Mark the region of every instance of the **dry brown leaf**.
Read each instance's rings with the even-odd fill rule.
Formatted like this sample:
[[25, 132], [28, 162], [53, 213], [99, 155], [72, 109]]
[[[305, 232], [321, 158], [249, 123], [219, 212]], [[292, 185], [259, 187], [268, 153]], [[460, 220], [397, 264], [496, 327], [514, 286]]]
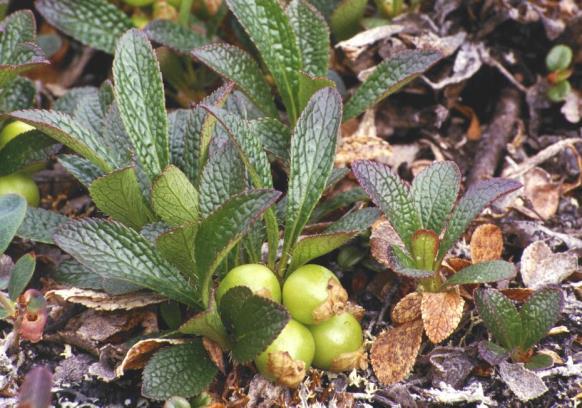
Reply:
[[578, 257], [576, 254], [564, 253], [553, 253], [552, 251], [544, 241], [536, 241], [529, 245], [523, 252], [521, 260], [520, 274], [526, 287], [536, 289], [549, 284], [558, 284], [578, 270]]
[[202, 343], [209, 356], [212, 361], [222, 374], [226, 373], [225, 372], [225, 365], [224, 358], [223, 354], [224, 352], [218, 343], [215, 342], [206, 337], [202, 337]]
[[461, 258], [456, 257], [446, 258], [444, 265], [446, 268], [453, 272], [457, 272], [464, 268], [468, 267], [472, 264], [469, 260]]
[[560, 184], [552, 181], [549, 173], [538, 167], [534, 167], [524, 175], [524, 196], [531, 202], [533, 209], [542, 219], [546, 220], [554, 216], [558, 208], [560, 196]]
[[116, 369], [116, 375], [120, 377], [122, 376], [126, 370], [133, 369], [135, 370], [144, 368], [152, 354], [165, 345], [174, 345], [187, 343], [185, 339], [160, 339], [153, 338], [139, 341], [130, 348], [123, 360]]
[[460, 322], [463, 312], [464, 301], [457, 290], [451, 290], [447, 292], [439, 292], [435, 293], [427, 292], [423, 293], [422, 297], [421, 308], [422, 319], [427, 335], [432, 342], [436, 344], [444, 340], [452, 334]]
[[470, 243], [471, 255], [472, 263], [477, 263], [500, 259], [503, 251], [503, 237], [500, 228], [492, 224], [483, 224], [476, 228], [472, 235]]
[[110, 295], [106, 293], [92, 290], [76, 288], [69, 288], [49, 291], [45, 295], [47, 299], [58, 298], [71, 303], [80, 304], [94, 310], [103, 311], [128, 310], [144, 307], [149, 305], [161, 303], [168, 299], [153, 292], [137, 292], [120, 295]]
[[327, 287], [328, 297], [326, 301], [321, 304], [312, 312], [312, 316], [315, 323], [323, 322], [333, 316], [338, 315], [344, 312], [348, 299], [348, 294], [339, 281], [334, 278], [330, 278]]
[[404, 248], [404, 245], [389, 221], [387, 221], [383, 216], [372, 225], [372, 233], [370, 238], [371, 252], [373, 257], [379, 262], [390, 269], [396, 268], [390, 255], [390, 246], [395, 245]]
[[288, 352], [274, 352], [268, 354], [268, 366], [270, 371], [276, 379], [278, 383], [291, 388], [296, 388], [306, 376], [306, 368], [305, 363], [301, 360], [294, 360]]
[[409, 374], [414, 365], [421, 344], [423, 329], [423, 325], [422, 320], [418, 319], [387, 330], [380, 334], [373, 344], [370, 354], [371, 363], [375, 374], [379, 381], [385, 385], [389, 385], [402, 380]]
[[505, 289], [501, 289], [501, 291], [505, 296], [514, 301], [522, 303], [526, 301], [533, 294], [534, 290], [530, 288], [507, 288]]
[[394, 323], [404, 323], [412, 321], [421, 318], [421, 308], [422, 294], [418, 292], [413, 292], [408, 294], [399, 301], [396, 305], [392, 311], [391, 318]]

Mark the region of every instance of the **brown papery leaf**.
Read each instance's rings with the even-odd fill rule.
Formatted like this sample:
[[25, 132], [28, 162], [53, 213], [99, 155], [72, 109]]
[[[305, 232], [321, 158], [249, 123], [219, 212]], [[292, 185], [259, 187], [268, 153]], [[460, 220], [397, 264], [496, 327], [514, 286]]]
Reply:
[[500, 228], [492, 224], [483, 224], [476, 228], [471, 238], [470, 244], [472, 264], [500, 259], [503, 251], [503, 237]]
[[456, 289], [451, 291], [434, 293], [428, 292], [423, 293], [422, 297], [421, 308], [422, 319], [427, 335], [432, 342], [436, 344], [441, 342], [452, 334], [460, 322], [463, 312], [464, 301]]
[[94, 310], [103, 311], [126, 310], [130, 310], [164, 302], [168, 299], [153, 292], [135, 292], [119, 295], [110, 295], [106, 293], [87, 289], [76, 288], [72, 288], [47, 291], [46, 298], [50, 299], [55, 297], [71, 303], [80, 304]]
[[186, 340], [182, 339], [164, 339], [152, 338], [139, 341], [131, 347], [120, 364], [116, 369], [116, 375], [121, 377], [127, 369], [142, 369], [153, 354], [162, 347], [168, 345], [186, 344]]
[[408, 294], [399, 301], [396, 305], [392, 311], [391, 317], [394, 323], [404, 323], [419, 319], [421, 316], [421, 308], [422, 294], [418, 292], [413, 292]]
[[552, 181], [550, 174], [539, 167], [535, 167], [528, 171], [524, 176], [524, 196], [529, 199], [536, 213], [545, 220], [550, 218], [557, 212], [560, 198], [560, 184]]
[[383, 216], [372, 225], [372, 233], [370, 238], [371, 250], [372, 255], [379, 263], [391, 269], [395, 269], [396, 266], [393, 261], [390, 255], [391, 251], [389, 246], [394, 245], [404, 248], [404, 245], [392, 226]]
[[419, 319], [387, 330], [380, 334], [373, 344], [370, 355], [372, 366], [375, 374], [381, 383], [388, 385], [395, 383], [404, 379], [410, 372], [414, 365], [421, 344], [423, 329], [423, 322]]

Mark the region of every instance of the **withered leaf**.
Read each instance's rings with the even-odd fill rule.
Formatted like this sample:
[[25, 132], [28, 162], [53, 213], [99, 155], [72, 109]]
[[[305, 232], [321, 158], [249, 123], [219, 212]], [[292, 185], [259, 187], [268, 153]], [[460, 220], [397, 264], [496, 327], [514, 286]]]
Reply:
[[372, 225], [372, 233], [370, 238], [371, 250], [372, 255], [379, 263], [391, 269], [395, 269], [396, 265], [391, 256], [390, 247], [393, 245], [404, 249], [404, 244], [390, 223], [383, 216]]
[[522, 279], [526, 287], [536, 289], [549, 284], [559, 284], [573, 273], [578, 270], [578, 257], [572, 253], [553, 253], [544, 241], [536, 241], [529, 245], [522, 254], [520, 271]]
[[500, 259], [504, 248], [502, 232], [498, 226], [491, 224], [483, 224], [476, 228], [471, 238], [470, 245], [472, 262], [477, 263], [499, 259]]
[[381, 383], [388, 385], [395, 383], [404, 379], [410, 372], [414, 365], [421, 344], [423, 329], [423, 325], [422, 320], [418, 319], [387, 330], [380, 334], [373, 344], [370, 355], [372, 365], [374, 372]]
[[421, 309], [422, 319], [426, 333], [430, 340], [436, 344], [441, 342], [452, 334], [460, 322], [463, 312], [464, 301], [456, 289], [445, 292], [440, 292], [436, 293], [426, 292], [422, 294]]
[[167, 339], [151, 338], [149, 339], [139, 341], [131, 347], [120, 364], [116, 369], [116, 375], [121, 377], [127, 369], [142, 369], [153, 354], [155, 352], [162, 347], [168, 345], [184, 344], [186, 341], [183, 339]]
[[396, 305], [392, 311], [391, 318], [394, 323], [404, 323], [412, 321], [421, 318], [421, 308], [422, 294], [418, 292], [413, 292], [408, 294], [399, 301]]
[[535, 166], [524, 175], [524, 196], [529, 199], [536, 213], [545, 220], [550, 218], [555, 214], [558, 209], [560, 194], [560, 184], [552, 181], [550, 174], [541, 168]]
[[55, 297], [71, 303], [80, 304], [94, 310], [103, 311], [130, 310], [164, 302], [167, 298], [152, 292], [134, 292], [121, 295], [110, 295], [106, 293], [87, 289], [76, 288], [52, 290], [46, 293], [46, 298], [50, 299]]

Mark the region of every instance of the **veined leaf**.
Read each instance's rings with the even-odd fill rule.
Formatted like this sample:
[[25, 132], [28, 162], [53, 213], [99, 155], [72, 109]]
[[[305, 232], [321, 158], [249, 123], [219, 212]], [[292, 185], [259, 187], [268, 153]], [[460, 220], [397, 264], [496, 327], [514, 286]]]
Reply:
[[156, 243], [156, 247], [163, 257], [176, 267], [188, 278], [196, 278], [196, 273], [195, 250], [194, 246], [195, 238], [198, 228], [197, 224], [191, 223], [192, 224], [183, 225], [173, 229], [164, 232], [157, 237]]
[[0, 86], [0, 113], [11, 112], [18, 110], [27, 109], [32, 107], [36, 93], [36, 88], [34, 84], [30, 79], [22, 77], [16, 77], [9, 83], [4, 86]]
[[14, 119], [22, 121], [31, 125], [89, 160], [103, 171], [108, 172], [112, 170], [114, 165], [109, 158], [111, 155], [106, 146], [101, 141], [98, 136], [75, 121], [70, 115], [56, 111], [40, 110], [23, 110], [14, 112], [9, 115]]
[[311, 75], [304, 72], [300, 72], [299, 79], [298, 103], [299, 109], [302, 112], [309, 102], [310, 98], [318, 91], [324, 88], [329, 87], [335, 88], [335, 82], [334, 82], [326, 77], [315, 77]]
[[497, 341], [501, 345], [507, 350], [511, 350], [520, 344], [520, 337], [523, 330], [523, 325], [519, 313], [513, 303], [498, 290], [490, 288], [480, 288], [476, 290], [474, 297], [475, 299], [475, 305], [485, 325]]
[[345, 108], [344, 121], [354, 117], [365, 111], [369, 107], [379, 102], [391, 94], [397, 91], [421, 74], [443, 57], [441, 53], [434, 51], [406, 51], [380, 63], [360, 87], [356, 91], [346, 104]]
[[458, 203], [453, 212], [447, 226], [439, 251], [439, 260], [442, 260], [454, 243], [459, 239], [473, 219], [488, 205], [501, 196], [516, 190], [522, 186], [519, 182], [510, 179], [492, 178], [492, 179], [481, 181], [470, 187]]
[[91, 86], [85, 86], [81, 87], [76, 87], [69, 90], [62, 96], [56, 100], [52, 107], [52, 109], [72, 116], [74, 113], [81, 99], [88, 95], [96, 94], [100, 93], [99, 92], [98, 88]]
[[103, 277], [120, 280], [161, 293], [169, 298], [186, 304], [190, 306], [199, 306], [199, 299], [195, 296], [193, 286], [182, 276], [180, 272], [158, 254], [151, 243], [137, 232], [118, 223], [101, 220], [87, 220], [70, 222], [59, 228], [55, 234], [54, 239], [58, 246], [70, 254], [81, 263]]
[[330, 25], [337, 40], [343, 40], [352, 36], [358, 32], [360, 28], [360, 21], [363, 17], [367, 3], [367, 0], [342, 0], [340, 4], [336, 7], [331, 16], [330, 21]]
[[74, 177], [87, 188], [98, 178], [105, 175], [101, 169], [90, 161], [80, 156], [68, 154], [58, 156], [58, 162]]
[[547, 287], [538, 290], [531, 296], [521, 308], [520, 313], [523, 331], [521, 334], [520, 346], [524, 351], [536, 344], [540, 339], [544, 337], [557, 321], [559, 320], [564, 302], [563, 294], [559, 287]]
[[460, 187], [461, 175], [457, 166], [454, 162], [446, 161], [444, 162], [437, 162], [431, 165], [419, 173], [413, 180], [410, 194], [413, 200], [419, 216], [422, 227], [433, 231], [437, 234], [440, 234], [454, 206]]
[[294, 123], [299, 115], [298, 104], [296, 97], [298, 95], [299, 83], [298, 75], [302, 67], [301, 56], [293, 30], [288, 19], [277, 0], [227, 0], [227, 5], [241, 24], [259, 51], [264, 62], [274, 79], [290, 118], [291, 123]]
[[307, 236], [299, 240], [295, 246], [291, 257], [291, 261], [288, 268], [288, 272], [290, 273], [305, 264], [314, 259], [324, 255], [344, 245], [357, 235], [360, 231], [340, 231]]
[[146, 397], [156, 400], [164, 400], [174, 396], [189, 398], [196, 396], [208, 387], [218, 372], [217, 368], [210, 359], [200, 339], [194, 339], [191, 343], [164, 348], [154, 354], [147, 364], [143, 372], [142, 394]]
[[11, 194], [0, 196], [0, 255], [4, 252], [12, 240], [25, 216], [27, 205], [25, 199], [19, 195]]
[[38, 0], [35, 5], [37, 9], [49, 23], [65, 33], [85, 44], [108, 53], [112, 54], [115, 48], [115, 44], [124, 32], [132, 27], [130, 19], [119, 9], [114, 5], [106, 0]]
[[247, 53], [241, 49], [232, 45], [221, 43], [215, 43], [192, 51], [193, 56], [208, 66], [220, 75], [233, 82], [266, 114], [275, 118], [278, 114], [269, 85], [265, 81], [264, 76], [255, 60]]
[[303, 65], [302, 68], [305, 72], [316, 77], [327, 77], [330, 43], [330, 33], [326, 21], [316, 8], [304, 0], [292, 0], [286, 10], [291, 25], [295, 33], [302, 58]]
[[45, 161], [60, 148], [55, 141], [40, 132], [35, 130], [31, 130], [21, 135], [7, 143], [0, 151], [0, 176], [11, 174], [35, 163], [40, 163]]
[[289, 150], [291, 135], [290, 129], [281, 122], [273, 118], [265, 117], [249, 122], [250, 132], [258, 137], [264, 149], [271, 154], [285, 163], [289, 160]]
[[4, 87], [15, 79], [17, 75], [43, 64], [48, 64], [48, 60], [46, 59], [42, 49], [35, 44], [31, 43], [23, 43], [21, 44], [17, 44], [14, 50], [11, 61], [6, 63], [0, 64], [0, 87]]
[[209, 305], [206, 310], [196, 314], [180, 326], [178, 330], [180, 333], [206, 337], [212, 340], [218, 344], [224, 349], [230, 349], [229, 339], [227, 335], [226, 330], [219, 315], [214, 297], [212, 297]]
[[125, 33], [118, 43], [113, 64], [116, 98], [121, 118], [127, 133], [132, 142], [139, 160], [150, 179], [156, 177], [169, 163], [168, 123], [165, 107], [164, 89], [161, 75], [155, 54], [145, 34], [134, 29]]
[[114, 219], [123, 223], [128, 226], [137, 230], [141, 229], [145, 225], [154, 221], [155, 217], [148, 207], [140, 188], [134, 167], [130, 167], [117, 170], [97, 179], [90, 185], [89, 190], [91, 197], [99, 209]]
[[205, 305], [208, 305], [211, 279], [215, 270], [230, 251], [240, 240], [252, 224], [260, 218], [263, 214], [280, 196], [279, 192], [272, 190], [253, 190], [233, 197], [207, 217], [201, 222], [196, 239], [196, 261], [201, 291], [200, 295]]
[[36, 242], [54, 245], [53, 235], [57, 229], [57, 228], [70, 220], [68, 217], [54, 211], [50, 211], [40, 208], [30, 207], [26, 209], [26, 214], [16, 234], [20, 238]]
[[491, 282], [495, 282], [503, 280], [508, 280], [514, 277], [517, 272], [515, 267], [512, 263], [500, 260], [494, 260], [492, 261], [482, 262], [474, 264], [462, 269], [453, 275], [446, 281], [446, 285], [453, 285], [474, 284]]
[[364, 208], [359, 210], [353, 211], [343, 216], [338, 220], [327, 227], [324, 231], [324, 233], [330, 233], [346, 231], [355, 231], [362, 232], [370, 227], [381, 215], [381, 211], [377, 208]]
[[219, 310], [222, 320], [233, 345], [232, 351], [235, 358], [242, 363], [249, 362], [266, 349], [284, 328], [290, 318], [289, 314], [283, 306], [259, 295], [254, 295], [250, 289], [246, 287], [239, 286], [230, 290], [222, 297]]
[[154, 210], [165, 222], [172, 226], [176, 226], [184, 224], [198, 221], [198, 193], [185, 175], [177, 167], [170, 165], [163, 172], [154, 182], [152, 193], [152, 202]]
[[170, 48], [182, 54], [188, 54], [195, 48], [204, 45], [207, 41], [203, 36], [174, 22], [167, 20], [154, 20], [147, 25], [143, 30], [150, 40], [157, 43]]
[[0, 21], [0, 30], [3, 34], [0, 38], [0, 61], [6, 61], [10, 59], [12, 50], [20, 43], [34, 41], [36, 34], [36, 25], [33, 13], [29, 10], [20, 10], [11, 14], [4, 19]]
[[9, 296], [12, 301], [16, 301], [18, 297], [23, 293], [33, 275], [36, 265], [36, 257], [30, 254], [25, 254], [16, 262], [10, 273], [10, 278], [8, 286], [8, 290]]
[[338, 193], [329, 198], [322, 200], [315, 209], [309, 222], [311, 223], [315, 223], [322, 220], [329, 214], [339, 209], [348, 207], [359, 201], [365, 202], [369, 201], [369, 197], [363, 189], [359, 187], [356, 187], [349, 190]]
[[388, 166], [380, 163], [369, 161], [355, 161], [352, 165], [352, 169], [358, 181], [374, 202], [381, 209], [405, 244], [408, 249], [411, 250], [411, 239], [414, 232], [421, 228], [420, 220], [415, 208], [409, 196], [408, 189], [401, 179], [396, 175], [392, 173]]
[[284, 245], [280, 268], [286, 269], [286, 257], [291, 254], [293, 246], [310, 217], [325, 188], [327, 180], [331, 174], [333, 166], [333, 160], [337, 145], [339, 127], [341, 122], [341, 97], [333, 88], [326, 88], [315, 94], [297, 122], [291, 142], [289, 186], [288, 190], [285, 223]]

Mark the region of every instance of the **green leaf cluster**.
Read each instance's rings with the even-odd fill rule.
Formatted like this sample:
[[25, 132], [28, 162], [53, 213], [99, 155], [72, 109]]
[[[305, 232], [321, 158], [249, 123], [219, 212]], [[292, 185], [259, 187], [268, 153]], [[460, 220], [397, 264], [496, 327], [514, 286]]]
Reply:
[[551, 48], [547, 55], [545, 60], [546, 66], [549, 72], [548, 79], [550, 86], [547, 91], [547, 96], [550, 101], [555, 102], [563, 102], [571, 91], [571, 85], [568, 79], [573, 73], [571, 66], [573, 58], [573, 54], [572, 50], [569, 46], [562, 44], [557, 44]]

